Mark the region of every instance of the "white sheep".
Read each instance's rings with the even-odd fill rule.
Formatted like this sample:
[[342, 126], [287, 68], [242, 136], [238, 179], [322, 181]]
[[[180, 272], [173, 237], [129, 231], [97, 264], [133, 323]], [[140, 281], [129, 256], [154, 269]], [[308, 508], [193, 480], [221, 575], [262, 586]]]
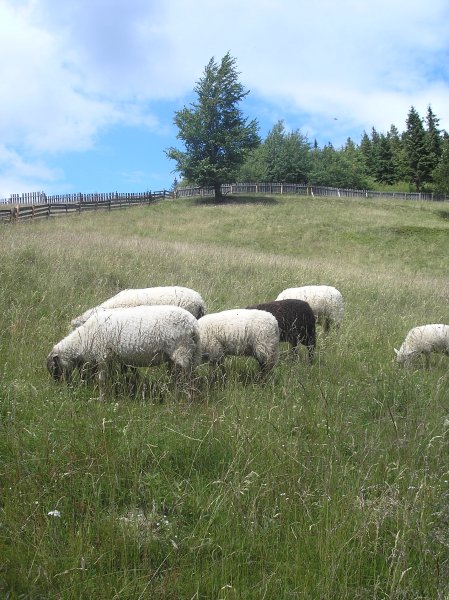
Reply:
[[106, 309], [96, 312], [83, 324], [54, 346], [47, 358], [47, 367], [53, 378], [59, 380], [70, 375], [77, 369], [89, 368], [98, 373], [100, 393], [103, 397], [103, 385], [111, 374], [112, 367], [118, 366], [125, 369], [129, 367], [147, 367], [168, 361], [172, 363], [176, 375], [187, 374], [200, 362], [201, 357], [198, 322], [192, 314], [178, 306], [142, 306], [117, 309]]
[[399, 350], [394, 347], [397, 362], [406, 366], [410, 366], [414, 358], [420, 355], [424, 355], [426, 362], [426, 366], [429, 367], [430, 361], [430, 354], [433, 352], [441, 352], [449, 355], [449, 325], [443, 324], [429, 324], [412, 328], [407, 334]]
[[279, 294], [276, 300], [293, 299], [303, 300], [309, 304], [319, 324], [323, 326], [324, 331], [328, 331], [332, 325], [338, 327], [343, 319], [344, 313], [344, 303], [342, 293], [334, 287], [326, 285], [308, 285], [300, 287], [286, 289]]
[[223, 368], [224, 359], [226, 355], [243, 356], [252, 356], [258, 361], [261, 371], [266, 374], [274, 367], [277, 362], [279, 354], [279, 342], [280, 336], [278, 323], [276, 319], [270, 312], [254, 309], [232, 309], [206, 315], [198, 319], [202, 357], [214, 365]]
[[139, 289], [125, 289], [102, 303], [96, 307], [87, 310], [81, 315], [72, 320], [71, 323], [73, 329], [82, 325], [96, 310], [101, 309], [122, 308], [143, 305], [172, 305], [181, 307], [188, 311], [197, 319], [206, 314], [206, 309], [204, 301], [200, 294], [194, 290], [189, 288], [178, 286], [162, 286]]

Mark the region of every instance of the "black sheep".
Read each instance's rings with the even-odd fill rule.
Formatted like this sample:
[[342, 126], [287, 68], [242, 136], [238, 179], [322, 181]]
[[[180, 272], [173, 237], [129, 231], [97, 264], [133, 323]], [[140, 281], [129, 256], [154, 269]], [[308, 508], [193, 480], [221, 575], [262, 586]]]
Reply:
[[293, 352], [297, 354], [298, 348], [298, 344], [302, 344], [308, 348], [308, 361], [311, 363], [313, 359], [316, 342], [316, 318], [309, 304], [305, 301], [294, 299], [285, 299], [248, 306], [247, 309], [257, 309], [267, 311], [274, 315], [278, 322], [280, 333], [280, 340], [291, 344]]

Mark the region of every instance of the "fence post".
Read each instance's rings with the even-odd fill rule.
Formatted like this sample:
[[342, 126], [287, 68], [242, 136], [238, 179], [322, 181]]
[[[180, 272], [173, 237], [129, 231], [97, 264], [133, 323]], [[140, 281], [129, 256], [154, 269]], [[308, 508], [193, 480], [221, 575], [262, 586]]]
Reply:
[[10, 221], [13, 222], [17, 222], [19, 218], [19, 205], [17, 204], [11, 208]]

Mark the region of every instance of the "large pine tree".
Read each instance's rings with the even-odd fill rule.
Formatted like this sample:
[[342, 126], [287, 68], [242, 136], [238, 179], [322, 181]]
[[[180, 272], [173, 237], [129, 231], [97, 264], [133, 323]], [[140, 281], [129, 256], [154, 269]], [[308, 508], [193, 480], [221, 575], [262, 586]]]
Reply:
[[260, 142], [258, 134], [258, 125], [256, 120], [248, 121], [242, 114], [238, 104], [249, 94], [238, 80], [235, 60], [228, 52], [218, 65], [212, 57], [206, 67], [202, 78], [198, 81], [194, 90], [197, 95], [197, 101], [175, 113], [174, 122], [179, 131], [176, 137], [184, 142], [185, 152], [172, 147], [166, 150], [167, 157], [176, 161], [178, 171], [184, 179], [202, 186], [209, 186], [214, 188], [216, 199], [222, 199], [221, 185], [232, 181], [247, 155], [248, 151], [256, 147]]

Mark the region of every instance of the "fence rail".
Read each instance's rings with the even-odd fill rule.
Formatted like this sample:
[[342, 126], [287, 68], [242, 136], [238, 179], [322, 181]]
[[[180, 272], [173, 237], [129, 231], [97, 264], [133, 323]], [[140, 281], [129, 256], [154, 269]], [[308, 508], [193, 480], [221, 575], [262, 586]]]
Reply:
[[11, 194], [10, 198], [6, 199], [0, 199], [0, 204], [28, 205], [66, 203], [107, 202], [117, 200], [139, 200], [146, 201], [155, 197], [173, 197], [173, 193], [166, 190], [153, 192], [149, 191], [133, 193], [120, 193], [116, 192], [104, 193], [78, 193], [54, 195], [48, 196], [43, 192], [34, 192], [19, 194]]
[[[301, 184], [275, 183], [236, 183], [222, 185], [221, 190], [224, 195], [231, 194], [252, 194], [256, 193], [275, 194], [291, 194], [317, 196], [350, 197], [377, 198], [387, 198], [409, 200], [438, 201], [449, 201], [449, 195], [440, 195], [432, 193], [414, 192], [384, 192], [369, 190], [359, 190]], [[174, 195], [178, 198], [196, 196], [214, 196], [214, 189], [189, 186], [187, 187], [178, 187]]]
[[137, 205], [148, 204], [162, 199], [173, 199], [173, 192], [164, 190], [155, 192], [129, 193], [80, 194], [60, 195], [48, 197], [41, 193], [34, 194], [13, 195], [9, 201], [3, 203], [4, 207], [0, 206], [0, 222], [15, 222], [26, 219], [35, 219], [79, 213], [89, 210], [98, 210], [102, 209], [113, 210]]

